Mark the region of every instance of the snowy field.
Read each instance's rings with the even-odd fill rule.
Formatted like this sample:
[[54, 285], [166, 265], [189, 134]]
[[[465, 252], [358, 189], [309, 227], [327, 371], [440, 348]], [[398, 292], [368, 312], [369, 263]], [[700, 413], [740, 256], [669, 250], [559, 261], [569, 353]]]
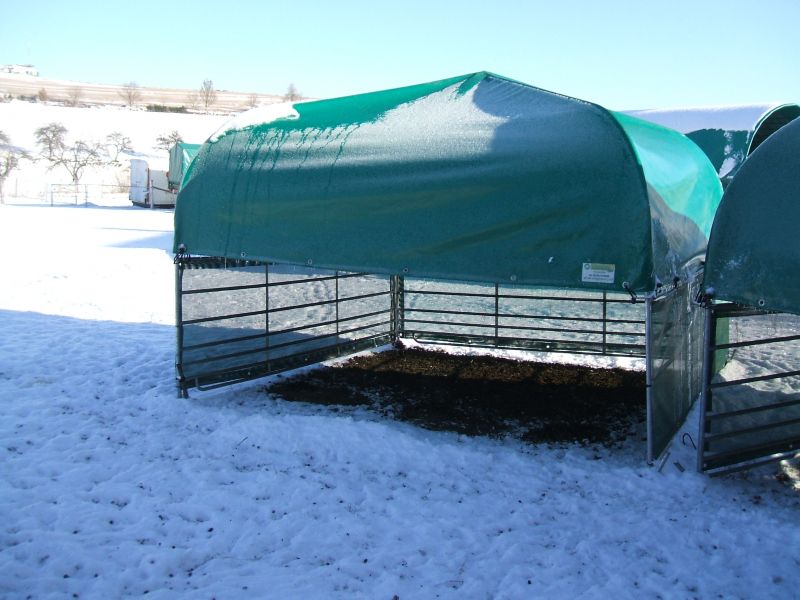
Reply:
[[[74, 108], [50, 104], [14, 100], [10, 102], [0, 102], [0, 130], [9, 137], [11, 145], [26, 151], [32, 157], [37, 157], [41, 149], [36, 142], [35, 131], [52, 123], [61, 123], [67, 130], [65, 137], [68, 145], [80, 140], [90, 143], [105, 141], [108, 135], [118, 132], [130, 139], [131, 150], [118, 156], [119, 164], [87, 168], [81, 179], [81, 186], [89, 186], [96, 202], [98, 193], [126, 192], [130, 182], [130, 158], [146, 160], [152, 169], [168, 170], [168, 152], [155, 147], [158, 137], [177, 131], [185, 142], [202, 143], [231, 117], [223, 115], [187, 114], [150, 112], [139, 109], [135, 110], [117, 106], [101, 106]], [[64, 184], [72, 182], [69, 175], [63, 167], [49, 169], [46, 161], [23, 160], [18, 169], [11, 172], [4, 186], [6, 201], [16, 203], [49, 201], [49, 184]], [[68, 197], [64, 202], [72, 203]]]
[[623, 449], [536, 446], [429, 431], [382, 418], [365, 410], [290, 403], [265, 396], [258, 382], [179, 399], [174, 388], [174, 311], [171, 213], [120, 206], [60, 207], [0, 205], [0, 246], [4, 259], [0, 314], [0, 433], [3, 455], [0, 485], [0, 598], [10, 598], [266, 598], [797, 598], [800, 578], [797, 472], [788, 463], [715, 480], [693, 473], [693, 452], [678, 446], [660, 472], [644, 463], [644, 442], [638, 439]]

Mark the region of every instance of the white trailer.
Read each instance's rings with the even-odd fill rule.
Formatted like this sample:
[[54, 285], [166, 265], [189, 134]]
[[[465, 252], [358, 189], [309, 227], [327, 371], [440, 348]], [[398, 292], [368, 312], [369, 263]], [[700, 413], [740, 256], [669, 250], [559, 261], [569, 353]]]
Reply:
[[129, 200], [136, 206], [152, 208], [174, 208], [176, 193], [169, 191], [167, 169], [153, 169], [148, 161], [140, 159], [130, 159], [130, 185]]

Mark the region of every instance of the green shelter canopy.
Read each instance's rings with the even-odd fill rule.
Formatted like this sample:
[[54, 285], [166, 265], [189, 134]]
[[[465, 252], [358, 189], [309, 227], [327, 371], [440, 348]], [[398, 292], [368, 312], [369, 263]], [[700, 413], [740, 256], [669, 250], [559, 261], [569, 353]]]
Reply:
[[671, 281], [691, 259], [703, 254], [721, 189], [716, 173], [704, 154], [683, 135], [651, 123], [489, 73], [481, 72], [435, 82], [341, 98], [268, 107], [242, 114], [205, 143], [189, 168], [175, 206], [175, 246], [193, 254], [264, 260], [384, 274], [556, 287], [619, 290], [625, 281], [636, 291], [652, 291], [660, 281]]
[[797, 266], [800, 262], [800, 236], [797, 231], [800, 220], [800, 118], [773, 134], [754, 152], [728, 186], [714, 222], [710, 239], [704, 280], [706, 288], [715, 298], [763, 308], [800, 314], [800, 278], [797, 273]]
[[179, 189], [183, 178], [187, 171], [189, 166], [199, 150], [202, 144], [192, 144], [184, 142], [178, 142], [170, 148], [169, 157], [168, 184], [170, 188], [175, 190]]

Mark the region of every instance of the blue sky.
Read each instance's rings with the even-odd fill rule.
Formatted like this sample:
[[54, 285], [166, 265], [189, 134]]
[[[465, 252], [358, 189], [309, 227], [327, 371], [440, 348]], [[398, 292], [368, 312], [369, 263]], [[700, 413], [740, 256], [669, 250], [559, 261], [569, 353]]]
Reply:
[[732, 0], [596, 1], [558, 0], [545, 2], [501, 0], [471, 1], [404, 0], [393, 2], [341, 0], [325, 2], [312, 0], [195, 2], [139, 0], [135, 2], [40, 0], [5, 0], [0, 19], [0, 63], [32, 63], [46, 77], [101, 83], [137, 82], [141, 85], [196, 88], [208, 77], [219, 89], [282, 94], [291, 82], [307, 97], [330, 97], [423, 82], [486, 69], [541, 87], [619, 109], [800, 100], [800, 0]]

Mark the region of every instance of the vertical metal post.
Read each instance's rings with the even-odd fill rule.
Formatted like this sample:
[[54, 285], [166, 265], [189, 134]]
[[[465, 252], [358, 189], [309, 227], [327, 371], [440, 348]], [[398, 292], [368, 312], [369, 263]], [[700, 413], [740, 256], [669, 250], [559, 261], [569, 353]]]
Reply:
[[393, 344], [397, 341], [397, 312], [396, 289], [396, 282], [397, 276], [391, 275], [389, 278], [389, 288], [390, 306], [389, 310], [390, 314], [390, 338]]
[[397, 325], [398, 329], [398, 338], [401, 338], [405, 336], [404, 318], [404, 277], [399, 275], [397, 284], [398, 290], [397, 294], [398, 296], [398, 300], [397, 317], [398, 321]]
[[607, 351], [607, 292], [603, 290], [602, 313], [602, 354], [605, 355]]
[[178, 388], [178, 397], [188, 398], [188, 390], [185, 384], [182, 368], [183, 362], [183, 347], [184, 337], [182, 311], [182, 281], [184, 266], [182, 262], [178, 261], [175, 267], [175, 291], [176, 337], [176, 380]]
[[653, 354], [652, 305], [655, 299], [651, 296], [647, 296], [645, 302], [645, 325], [646, 333], [645, 337], [646, 353], [645, 359], [646, 365], [646, 417], [647, 439], [647, 462], [651, 464], [655, 461], [654, 450], [654, 414], [653, 381], [654, 377], [653, 370]]
[[54, 201], [54, 196], [53, 187], [52, 183], [48, 183], [49, 194], [50, 198], [50, 205], [52, 208]]
[[398, 329], [399, 315], [398, 298], [399, 276], [395, 275], [391, 275], [389, 280], [390, 288], [390, 336], [392, 343], [396, 343], [398, 341], [399, 333]]
[[336, 348], [337, 356], [341, 356], [341, 341], [339, 338], [340, 329], [339, 316], [339, 272], [337, 269], [335, 272], [334, 284], [335, 282], [335, 300], [334, 304], [335, 308], [335, 319], [336, 341]]
[[[148, 176], [148, 186], [149, 190], [148, 194], [150, 207], [149, 205], [150, 210], [154, 210], [154, 190], [153, 179]], [[149, 170], [148, 173], [149, 176]]]
[[266, 366], [268, 373], [270, 370], [270, 347], [271, 343], [270, 324], [270, 311], [269, 292], [270, 288], [269, 283], [270, 283], [269, 276], [269, 261], [265, 265], [265, 339], [266, 361]]
[[404, 333], [404, 320], [403, 316], [404, 304], [404, 296], [403, 292], [404, 286], [404, 278], [401, 276], [394, 275], [390, 277], [390, 336], [393, 343], [397, 343]]
[[714, 359], [716, 347], [716, 318], [713, 305], [710, 300], [706, 308], [706, 319], [704, 327], [703, 350], [703, 369], [702, 386], [700, 399], [701, 403], [699, 414], [698, 441], [697, 446], [697, 472], [703, 472], [703, 457], [706, 446], [705, 436], [709, 429], [709, 424], [706, 418], [707, 413], [712, 412], [712, 391], [710, 387], [714, 372]]
[[499, 284], [495, 282], [494, 291], [494, 297], [495, 301], [494, 306], [494, 343], [496, 348], [499, 344]]
[[335, 272], [335, 316], [336, 326], [337, 342], [338, 338], [340, 329], [339, 317], [340, 319], [339, 310], [339, 275], [340, 273], [337, 269]]

